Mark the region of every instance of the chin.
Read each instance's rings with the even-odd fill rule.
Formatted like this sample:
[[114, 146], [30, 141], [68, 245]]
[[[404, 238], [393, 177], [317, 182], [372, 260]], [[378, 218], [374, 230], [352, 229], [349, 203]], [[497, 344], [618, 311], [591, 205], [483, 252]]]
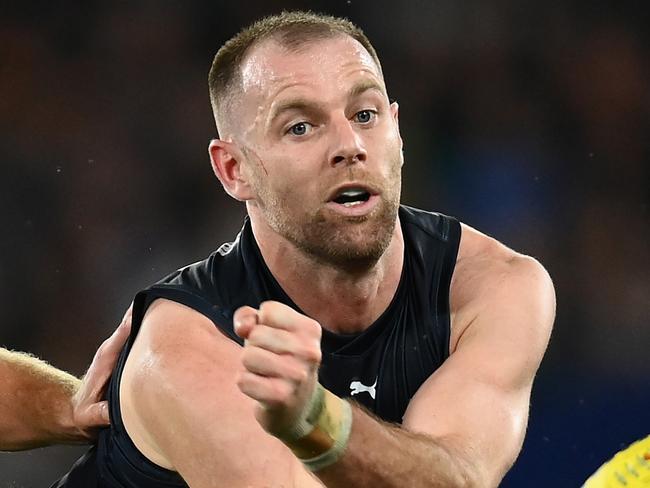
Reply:
[[374, 266], [386, 251], [391, 241], [397, 220], [399, 203], [385, 200], [370, 213], [358, 216], [344, 216], [319, 207], [313, 214], [308, 211], [298, 212], [276, 212], [267, 220], [275, 231], [317, 262], [341, 268], [346, 270], [363, 269]]
[[337, 224], [328, 223], [326, 229], [321, 228], [316, 232], [306, 232], [299, 247], [321, 262], [348, 269], [363, 269], [374, 266], [384, 254], [391, 241], [396, 220], [370, 219], [366, 216], [361, 217], [347, 218]]

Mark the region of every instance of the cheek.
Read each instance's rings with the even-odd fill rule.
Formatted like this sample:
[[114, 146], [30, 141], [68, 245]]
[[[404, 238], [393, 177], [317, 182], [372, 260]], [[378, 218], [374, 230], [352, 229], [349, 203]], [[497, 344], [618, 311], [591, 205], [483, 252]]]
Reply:
[[284, 158], [274, 163], [273, 167], [269, 169], [269, 176], [273, 178], [275, 188], [289, 193], [296, 194], [314, 192], [319, 176], [318, 172], [314, 169], [313, 161], [309, 161], [303, 152], [295, 157], [287, 154]]
[[289, 209], [296, 214], [305, 209], [314, 198], [318, 194], [314, 185], [317, 179], [314, 175], [308, 175], [303, 171], [295, 170], [291, 171], [288, 165], [281, 170], [270, 171], [266, 183], [268, 189], [283, 206]]
[[323, 193], [322, 182], [322, 175], [319, 170], [320, 164], [319, 149], [304, 144], [299, 146], [267, 147], [258, 149], [258, 154], [267, 156], [261, 158], [257, 171], [262, 190], [267, 196], [272, 196], [274, 201], [288, 208], [294, 215], [314, 207], [314, 202], [320, 202]]
[[394, 176], [396, 169], [399, 170], [403, 163], [403, 155], [401, 149], [401, 141], [394, 131], [386, 131], [380, 139], [381, 143], [378, 141], [373, 141], [372, 143], [375, 147], [380, 148], [381, 152], [379, 155], [384, 164], [382, 170], [387, 176]]
[[280, 185], [277, 189], [279, 197], [287, 202], [287, 204], [293, 207], [294, 213], [298, 213], [310, 206], [317, 194], [313, 185], [314, 178], [306, 179], [297, 178], [293, 174], [292, 177], [283, 178]]

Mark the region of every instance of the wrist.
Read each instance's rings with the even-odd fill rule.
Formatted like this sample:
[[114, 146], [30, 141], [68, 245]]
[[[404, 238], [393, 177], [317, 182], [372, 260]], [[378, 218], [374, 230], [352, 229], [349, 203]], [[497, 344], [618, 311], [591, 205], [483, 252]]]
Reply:
[[350, 404], [327, 390], [317, 383], [311, 398], [303, 414], [292, 428], [278, 436], [309, 469], [313, 471], [320, 469], [337, 461], [343, 453], [348, 443], [351, 430], [352, 416]]
[[87, 432], [80, 428], [75, 417], [76, 397], [81, 381], [74, 377], [74, 381], [71, 381], [66, 385], [64, 397], [55, 406], [56, 411], [55, 416], [55, 422], [53, 426], [52, 436], [56, 439], [57, 442], [68, 444], [80, 444], [87, 443], [90, 438]]

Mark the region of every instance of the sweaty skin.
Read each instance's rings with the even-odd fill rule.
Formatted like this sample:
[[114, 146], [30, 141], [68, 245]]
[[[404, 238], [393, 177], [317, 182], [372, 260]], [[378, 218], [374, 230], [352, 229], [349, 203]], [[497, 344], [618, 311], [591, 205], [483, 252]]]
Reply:
[[[257, 310], [245, 307], [235, 313], [236, 332], [247, 341], [243, 348], [226, 338], [206, 317], [178, 303], [160, 299], [151, 304], [125, 366], [120, 387], [123, 417], [128, 433], [143, 455], [161, 466], [178, 471], [192, 488], [265, 486], [332, 487], [369, 486], [410, 487], [497, 486], [518, 455], [525, 433], [532, 382], [547, 344], [554, 317], [555, 302], [552, 281], [539, 263], [464, 225], [451, 289], [451, 356], [420, 388], [409, 404], [401, 427], [389, 425], [354, 406], [350, 442], [340, 461], [312, 475], [283, 443], [269, 434], [301, 412], [314, 389], [321, 357], [319, 336], [322, 328], [339, 333], [362, 332], [382, 314], [396, 292], [403, 264], [404, 242], [396, 212], [400, 197], [402, 156], [397, 104], [389, 102], [381, 72], [360, 44], [343, 35], [308, 43], [293, 53], [268, 40], [252, 49], [242, 65], [244, 84], [234, 104], [238, 120], [219, 127], [221, 139], [212, 141], [210, 151], [214, 171], [230, 196], [245, 202], [256, 240], [268, 267], [287, 294], [308, 316], [302, 315], [280, 303], [266, 302]], [[363, 204], [348, 208], [332, 199], [346, 185], [365, 187], [372, 196]]]
[[[403, 242], [396, 215], [401, 189], [402, 144], [397, 121], [398, 104], [390, 105], [381, 73], [367, 52], [355, 41], [342, 38], [328, 41], [292, 57], [272, 43], [264, 44], [254, 51], [244, 64], [243, 71], [250, 65], [263, 67], [252, 72], [266, 75], [257, 79], [251, 77], [242, 105], [243, 113], [255, 113], [256, 107], [263, 107], [266, 115], [263, 124], [255, 124], [254, 138], [242, 140], [243, 147], [253, 147], [256, 153], [264, 155], [265, 168], [273, 175], [262, 177], [255, 164], [243, 164], [241, 170], [251, 183], [240, 196], [246, 202], [256, 239], [267, 262], [289, 296], [304, 296], [304, 283], [308, 276], [320, 276], [319, 280], [310, 282], [310, 287], [319, 286], [318, 292], [305, 298], [301, 306], [310, 317], [322, 317], [321, 324], [337, 332], [354, 332], [362, 329], [379, 317], [392, 298], [399, 282], [403, 258]], [[387, 233], [388, 245], [380, 259], [358, 270], [350, 266], [334, 266], [298, 249], [296, 243], [324, 242], [346, 249], [363, 247], [376, 242], [382, 233]], [[324, 204], [337, 186], [359, 182], [379, 193], [381, 202], [367, 214], [363, 223], [355, 222]], [[350, 123], [356, 112], [364, 109], [377, 110], [378, 116], [370, 124]], [[288, 127], [302, 121], [313, 127], [305, 137], [299, 138], [286, 133]], [[333, 308], [322, 297], [333, 294], [340, 307], [347, 307], [330, 320], [323, 316]], [[313, 227], [313, 220], [322, 220], [323, 234], [305, 235], [304, 229]], [[360, 95], [349, 98], [349, 91], [356, 87], [368, 87]], [[291, 107], [293, 103], [301, 108], [290, 109], [272, 118], [279, 106]], [[380, 212], [392, 213], [389, 222], [379, 221]], [[355, 157], [363, 164], [347, 164]]]

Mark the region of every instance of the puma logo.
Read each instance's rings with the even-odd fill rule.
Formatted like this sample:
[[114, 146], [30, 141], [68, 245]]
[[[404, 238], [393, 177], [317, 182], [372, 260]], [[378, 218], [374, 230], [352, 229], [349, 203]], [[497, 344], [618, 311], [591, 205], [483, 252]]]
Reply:
[[363, 392], [367, 392], [371, 397], [374, 401], [376, 394], [377, 377], [373, 385], [369, 386], [363, 384], [359, 381], [352, 381], [350, 385], [351, 395], [352, 396], [359, 394]]

